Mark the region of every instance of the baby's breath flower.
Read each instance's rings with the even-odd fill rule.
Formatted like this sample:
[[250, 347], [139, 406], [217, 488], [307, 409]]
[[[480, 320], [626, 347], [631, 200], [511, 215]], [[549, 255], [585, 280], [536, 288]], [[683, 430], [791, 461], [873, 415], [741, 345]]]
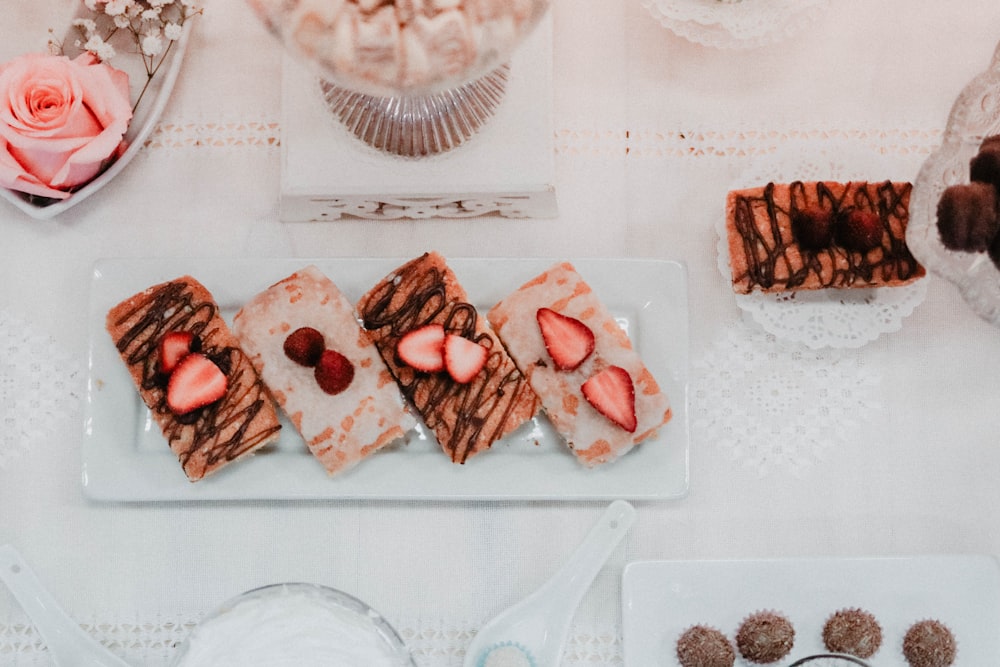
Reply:
[[163, 35], [169, 40], [174, 41], [180, 38], [182, 32], [182, 28], [178, 23], [170, 22], [164, 26]]
[[87, 40], [83, 47], [87, 51], [93, 53], [100, 61], [108, 61], [116, 55], [114, 47], [106, 42], [99, 35], [94, 35]]
[[[183, 34], [183, 26], [189, 18], [202, 13], [198, 0], [75, 0], [92, 13], [90, 17], [74, 19], [73, 24], [78, 37], [75, 42], [76, 47], [92, 53], [101, 61], [106, 61], [116, 56], [115, 44], [121, 49], [121, 41], [131, 42], [127, 49], [140, 56], [145, 70], [147, 80], [134, 103], [138, 107], [150, 83], [165, 61], [167, 55]], [[53, 52], [64, 53], [62, 44], [53, 37], [48, 41]]]
[[133, 3], [133, 0], [108, 0], [105, 6], [105, 13], [110, 16], [117, 16], [126, 12]]
[[150, 34], [145, 36], [141, 40], [141, 49], [144, 55], [149, 56], [155, 56], [160, 54], [163, 49], [163, 42], [161, 36], [158, 34]]
[[89, 38], [96, 33], [97, 27], [94, 20], [86, 18], [78, 18], [73, 20], [72, 25], [83, 29], [85, 35]]

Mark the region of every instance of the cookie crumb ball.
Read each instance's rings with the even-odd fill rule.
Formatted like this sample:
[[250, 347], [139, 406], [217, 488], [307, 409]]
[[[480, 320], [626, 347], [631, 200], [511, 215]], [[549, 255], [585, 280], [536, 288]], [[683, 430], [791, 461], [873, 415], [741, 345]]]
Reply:
[[740, 655], [749, 662], [760, 664], [773, 663], [785, 657], [793, 647], [795, 632], [789, 620], [780, 614], [772, 611], [761, 611], [748, 616], [737, 630], [736, 643]]
[[731, 644], [723, 633], [713, 628], [702, 625], [696, 625], [685, 631], [677, 641], [676, 650], [678, 660], [681, 667], [733, 667], [735, 660], [735, 653]]
[[869, 612], [855, 608], [841, 609], [834, 613], [825, 623], [822, 634], [824, 644], [828, 650], [837, 653], [843, 653], [862, 658], [869, 658], [877, 652], [882, 643], [882, 629], [875, 617]]
[[936, 620], [923, 620], [912, 625], [906, 633], [903, 642], [903, 654], [911, 667], [948, 667], [953, 664], [957, 651], [956, 641], [950, 630], [943, 624]]

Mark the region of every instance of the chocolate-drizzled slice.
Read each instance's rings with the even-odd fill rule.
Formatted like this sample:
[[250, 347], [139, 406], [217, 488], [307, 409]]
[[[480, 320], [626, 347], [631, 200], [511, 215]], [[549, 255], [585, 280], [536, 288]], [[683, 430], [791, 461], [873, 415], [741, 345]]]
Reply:
[[[471, 456], [490, 447], [492, 443], [530, 419], [537, 411], [537, 399], [498, 339], [482, 319], [442, 257], [436, 253], [426, 253], [395, 270], [361, 298], [357, 305], [359, 316], [405, 396], [418, 411], [446, 454], [456, 463], [463, 463]], [[488, 357], [484, 367], [470, 383], [458, 384], [446, 372], [426, 373], [407, 366], [396, 353], [397, 343], [407, 332], [431, 323], [442, 324], [446, 331], [474, 340], [488, 350]]]
[[[249, 360], [219, 314], [218, 306], [206, 288], [189, 275], [153, 286], [123, 301], [110, 310], [106, 319], [106, 327], [143, 400], [148, 407], [190, 480], [195, 481], [277, 439], [280, 426], [272, 403]], [[164, 335], [174, 331], [186, 331], [195, 334], [200, 352], [213, 361], [227, 377], [226, 394], [216, 402], [183, 415], [175, 415], [166, 404], [168, 378], [160, 371], [159, 344]]]
[[[734, 290], [742, 294], [757, 290], [768, 292], [833, 288], [891, 286], [906, 284], [926, 274], [925, 270], [910, 253], [905, 240], [911, 184], [888, 181], [879, 183], [857, 182], [796, 182], [788, 184], [769, 183], [762, 187], [729, 192], [727, 199], [726, 225]], [[843, 236], [833, 233], [827, 246], [814, 241], [827, 235], [813, 235], [808, 243], [800, 243], [804, 230], [792, 230], [812, 217], [832, 220], [835, 233], [838, 225], [853, 224], [855, 219], [868, 219], [875, 226], [873, 243], [860, 247], [843, 242]]]

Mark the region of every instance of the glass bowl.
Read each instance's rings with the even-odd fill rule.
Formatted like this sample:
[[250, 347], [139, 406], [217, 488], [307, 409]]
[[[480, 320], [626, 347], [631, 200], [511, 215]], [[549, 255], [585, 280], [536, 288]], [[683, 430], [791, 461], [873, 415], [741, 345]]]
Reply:
[[333, 588], [307, 583], [282, 583], [255, 589], [232, 598], [207, 615], [191, 632], [172, 663], [174, 667], [221, 667], [256, 664], [305, 666], [334, 664], [343, 667], [416, 667], [401, 637], [383, 617], [360, 600]]
[[509, 70], [508, 58], [546, 13], [551, 0], [352, 0], [246, 0], [290, 54], [317, 73], [326, 107], [360, 140], [383, 152], [416, 159], [452, 150], [473, 137], [494, 114], [505, 93]]
[[533, 28], [548, 8], [551, 0], [468, 0], [462, 3], [451, 0], [395, 0], [387, 3], [362, 0], [247, 0], [251, 7], [292, 54], [314, 66], [323, 78], [340, 87], [376, 96], [424, 95], [458, 87], [483, 76], [505, 64], [516, 47]]
[[965, 300], [980, 317], [1000, 327], [1000, 271], [985, 253], [970, 253], [950, 250], [942, 244], [937, 227], [937, 203], [948, 186], [969, 183], [969, 163], [986, 137], [1000, 133], [1000, 44], [998, 44], [989, 67], [975, 77], [965, 86], [953, 105], [944, 133], [941, 146], [925, 160], [916, 178], [911, 199], [911, 222], [907, 232], [907, 244], [920, 262], [931, 271], [955, 284]]

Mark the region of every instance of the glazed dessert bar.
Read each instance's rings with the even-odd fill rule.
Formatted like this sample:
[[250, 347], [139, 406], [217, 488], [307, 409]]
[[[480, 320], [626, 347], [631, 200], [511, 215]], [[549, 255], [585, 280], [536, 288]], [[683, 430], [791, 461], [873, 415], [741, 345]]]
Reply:
[[107, 314], [106, 327], [141, 396], [191, 481], [196, 481], [276, 440], [280, 427], [275, 408], [250, 361], [219, 314], [219, 307], [207, 289], [189, 275], [148, 288], [116, 305]]
[[374, 346], [361, 329], [350, 303], [333, 282], [314, 266], [309, 266], [276, 283], [250, 300], [234, 317], [233, 329], [270, 392], [302, 436], [310, 450], [330, 474], [345, 471], [386, 445], [402, 437], [417, 422], [406, 410], [398, 389]]
[[528, 282], [494, 306], [488, 313], [488, 319], [538, 396], [548, 417], [579, 460], [589, 468], [616, 459], [652, 435], [672, 417], [668, 399], [633, 347], [628, 337], [598, 297], [570, 263], [559, 263]]
[[925, 271], [909, 251], [904, 238], [909, 217], [910, 184], [898, 182], [796, 182], [788, 184], [769, 183], [765, 186], [728, 192], [726, 207], [726, 227], [734, 292], [746, 294], [755, 291], [774, 292], [831, 288], [882, 287], [907, 284], [925, 275]]
[[[463, 463], [534, 416], [538, 400], [498, 339], [478, 313], [442, 256], [436, 253], [426, 253], [391, 272], [359, 300], [356, 310], [407, 400], [413, 405], [433, 432], [444, 452], [456, 463]], [[445, 338], [467, 348], [474, 342], [482, 355], [468, 374], [456, 373], [458, 379], [438, 361], [434, 362], [433, 347], [443, 348]], [[413, 348], [426, 351], [427, 359], [417, 360]]]

